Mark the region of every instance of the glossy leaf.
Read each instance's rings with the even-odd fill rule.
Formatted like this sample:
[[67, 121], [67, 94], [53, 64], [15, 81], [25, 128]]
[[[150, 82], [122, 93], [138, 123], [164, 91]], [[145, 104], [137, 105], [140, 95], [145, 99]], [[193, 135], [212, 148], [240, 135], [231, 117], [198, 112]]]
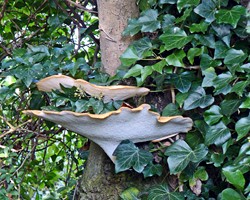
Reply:
[[153, 70], [152, 66], [145, 66], [145, 67], [141, 69], [141, 80], [144, 82], [146, 78], [152, 74]]
[[184, 8], [198, 5], [200, 1], [201, 0], [178, 0], [177, 3], [177, 8], [179, 12]]
[[215, 105], [213, 105], [210, 109], [205, 111], [204, 114], [204, 118], [207, 124], [209, 125], [213, 125], [218, 122], [220, 121], [220, 119], [224, 116], [221, 113], [221, 108], [219, 106]]
[[200, 32], [202, 32], [204, 35], [207, 30], [209, 26], [209, 23], [208, 23], [204, 21], [200, 22], [202, 23], [197, 24], [193, 23], [189, 28], [191, 33]]
[[135, 49], [136, 48], [130, 47], [128, 48], [127, 48], [125, 52], [120, 56], [120, 59], [123, 65], [128, 66], [129, 66], [135, 63], [136, 61], [141, 59]]
[[121, 195], [120, 196], [122, 200], [139, 200], [138, 196], [140, 192], [137, 188], [133, 187], [131, 187], [123, 191]]
[[124, 76], [123, 78], [135, 77], [140, 75], [141, 73], [141, 71], [143, 68], [141, 65], [137, 64], [131, 68]]
[[169, 66], [170, 65], [177, 67], [181, 67], [184, 66], [183, 59], [186, 55], [184, 51], [182, 50], [177, 50], [175, 51], [171, 54], [172, 55], [167, 56], [166, 60]]
[[245, 15], [246, 9], [242, 6], [234, 6], [231, 10], [221, 9], [215, 14], [216, 20], [219, 23], [224, 23], [232, 25], [235, 29], [240, 18], [244, 13]]
[[165, 46], [164, 46], [166, 50], [170, 50], [175, 48], [180, 49], [184, 46], [191, 41], [192, 37], [187, 35], [184, 30], [181, 30], [181, 29], [177, 27], [167, 29], [160, 37], [160, 41], [161, 39], [165, 44]]
[[152, 154], [144, 150], [141, 150], [137, 147], [131, 142], [127, 140], [126, 140], [120, 144], [117, 148], [114, 153], [114, 156], [116, 156], [115, 167], [115, 169], [116, 173], [117, 173], [128, 170], [129, 169], [132, 167], [133, 169], [139, 173], [140, 173], [144, 170], [145, 166], [151, 162], [153, 158]]
[[158, 73], [162, 74], [162, 71], [163, 69], [167, 64], [165, 60], [163, 60], [159, 62], [153, 65], [152, 64], [152, 68], [153, 70], [158, 72]]
[[165, 153], [166, 156], [169, 156], [167, 160], [171, 174], [176, 174], [184, 170], [190, 162], [194, 162], [195, 163], [199, 162], [207, 155], [208, 151], [204, 144], [199, 144], [201, 145], [197, 146], [193, 151], [186, 142], [182, 140], [177, 140], [176, 142], [169, 147], [167, 149]]
[[147, 165], [143, 171], [144, 178], [148, 177], [152, 177], [152, 176], [156, 175], [160, 176], [162, 173], [162, 169], [163, 171], [162, 165], [158, 164], [155, 164], [151, 163]]
[[246, 59], [247, 55], [241, 50], [231, 49], [227, 51], [226, 56], [224, 60], [224, 63], [228, 65], [232, 65], [241, 63], [242, 62]]
[[228, 50], [228, 48], [223, 42], [219, 41], [215, 43], [215, 49], [214, 58], [217, 59], [225, 58], [227, 54]]
[[207, 68], [212, 67], [214, 68], [219, 66], [223, 63], [219, 60], [216, 60], [212, 58], [207, 54], [204, 54], [201, 56], [201, 60], [200, 65], [202, 70], [206, 70]]
[[162, 116], [172, 116], [181, 115], [182, 113], [175, 104], [171, 103], [169, 104], [164, 108], [162, 112]]
[[149, 190], [149, 193], [148, 200], [183, 200], [185, 199], [183, 194], [182, 194], [178, 192], [170, 192], [168, 186], [166, 185], [159, 185], [157, 186], [156, 186]]
[[222, 171], [226, 178], [228, 182], [235, 186], [238, 190], [242, 191], [244, 187], [245, 183], [246, 182], [244, 177], [241, 171], [239, 170], [234, 171], [236, 172], [230, 171], [222, 170], [224, 171]]
[[204, 77], [202, 83], [202, 87], [209, 87], [213, 86], [213, 81], [217, 76], [215, 72], [215, 69], [212, 67], [208, 68], [206, 70], [202, 70], [202, 75], [206, 76]]
[[203, 17], [204, 17], [206, 22], [210, 22], [209, 23], [214, 21], [215, 19], [216, 7], [216, 3], [212, 0], [202, 0], [202, 3], [197, 6], [194, 10], [194, 12]]
[[214, 102], [214, 98], [210, 95], [206, 95], [205, 91], [202, 87], [198, 87], [195, 91], [192, 92], [184, 102], [184, 104], [183, 108], [186, 110], [190, 110], [198, 107], [203, 108], [204, 108], [210, 105]]
[[214, 144], [219, 146], [225, 143], [231, 136], [230, 130], [225, 126], [223, 122], [219, 122], [219, 123], [213, 126], [210, 126], [208, 131], [207, 132], [205, 136], [205, 142], [207, 145]]
[[150, 9], [145, 11], [144, 11], [141, 15], [138, 20], [138, 23], [142, 25], [141, 31], [144, 32], [153, 32], [161, 27], [160, 24], [160, 22], [156, 19], [158, 18], [158, 14], [157, 10]]
[[176, 88], [177, 89], [181, 92], [184, 93], [188, 92], [189, 88], [190, 90], [191, 85], [191, 81], [192, 79], [190, 78], [190, 74], [186, 72], [185, 72], [181, 74], [172, 74], [171, 77], [171, 83], [173, 83]]
[[224, 93], [222, 94], [227, 94], [230, 90], [231, 88], [230, 83], [233, 79], [233, 77], [231, 73], [229, 72], [225, 73], [223, 73], [217, 76], [213, 81], [213, 86], [215, 87], [216, 93], [217, 94]]
[[238, 135], [237, 140], [239, 140], [246, 136], [250, 131], [250, 115], [249, 113], [248, 117], [241, 118], [240, 120], [236, 122], [235, 127], [236, 131]]
[[229, 116], [236, 112], [238, 109], [242, 101], [241, 99], [233, 99], [229, 100], [225, 99], [227, 100], [223, 100], [220, 105], [221, 109], [221, 113], [224, 115]]
[[187, 57], [190, 63], [193, 64], [194, 62], [194, 58], [201, 55], [203, 53], [203, 49], [199, 48], [190, 48], [187, 54]]
[[228, 189], [224, 189], [221, 194], [221, 200], [227, 200], [231, 199], [238, 200], [243, 200], [243, 199], [239, 193], [234, 190], [230, 188], [226, 188]]

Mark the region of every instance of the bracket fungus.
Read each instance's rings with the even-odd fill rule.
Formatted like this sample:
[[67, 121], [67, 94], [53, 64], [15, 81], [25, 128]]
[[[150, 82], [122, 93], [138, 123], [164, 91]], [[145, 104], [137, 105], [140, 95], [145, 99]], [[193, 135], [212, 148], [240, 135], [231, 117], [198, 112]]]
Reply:
[[[59, 112], [51, 111], [27, 110], [23, 112], [29, 115], [37, 116], [61, 125], [70, 130], [86, 137], [98, 144], [114, 162], [115, 159], [113, 154], [118, 145], [123, 141], [127, 139], [135, 143], [154, 140], [159, 141], [173, 135], [175, 135], [181, 132], [188, 132], [192, 127], [192, 120], [189, 118], [180, 116], [162, 117], [158, 113], [150, 111], [150, 105], [146, 104], [143, 104], [136, 108], [121, 107], [120, 109], [102, 114], [80, 113], [69, 111], [63, 111]], [[149, 91], [149, 89], [130, 86], [97, 86], [81, 79], [76, 80], [70, 77], [62, 75], [55, 75], [43, 79], [37, 83], [38, 89], [42, 91], [49, 92], [53, 90], [60, 90], [62, 85], [69, 88], [74, 86], [80, 88], [85, 92], [92, 96], [99, 97], [101, 94], [105, 102], [113, 100], [122, 100], [139, 95], [146, 95]]]
[[68, 76], [62, 75], [54, 75], [49, 77], [48, 77], [41, 80], [37, 83], [37, 86], [40, 91], [49, 92], [53, 90], [60, 90], [62, 84], [64, 87], [68, 87], [70, 88], [74, 86], [81, 89], [82, 90], [88, 94], [94, 97], [103, 97], [104, 104], [112, 100], [116, 101], [117, 100], [123, 100], [136, 96], [140, 96], [147, 95], [150, 90], [148, 88], [142, 87], [141, 88], [132, 86], [115, 85], [111, 86], [100, 86], [92, 84], [84, 80], [80, 79], [76, 80]]
[[82, 135], [97, 143], [106, 153], [110, 157], [113, 162], [114, 160], [113, 153], [122, 140], [127, 139], [135, 143], [148, 141], [165, 138], [167, 136], [189, 131], [192, 127], [192, 119], [180, 116], [164, 117], [160, 116], [158, 113], [150, 111], [150, 105], [146, 104], [142, 104], [141, 106], [133, 109], [125, 107], [121, 107], [120, 109], [103, 114], [78, 113], [69, 111], [63, 111], [59, 112], [49, 111], [27, 110], [24, 113], [31, 115], [40, 117], [61, 125], [66, 128]]

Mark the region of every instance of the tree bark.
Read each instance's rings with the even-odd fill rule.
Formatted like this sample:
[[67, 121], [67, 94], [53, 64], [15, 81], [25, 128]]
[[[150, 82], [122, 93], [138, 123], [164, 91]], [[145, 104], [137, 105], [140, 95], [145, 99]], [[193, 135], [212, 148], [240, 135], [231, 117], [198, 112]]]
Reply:
[[136, 4], [136, 0], [128, 0], [124, 1], [116, 0], [97, 0], [98, 4], [99, 29], [100, 31], [100, 43], [102, 66], [104, 71], [111, 75], [114, 75], [118, 66], [121, 64], [119, 59], [120, 55], [124, 52], [133, 39], [132, 37], [125, 37], [121, 35], [127, 25], [128, 18], [136, 18], [139, 14], [139, 10]]
[[[129, 37], [123, 37], [122, 33], [127, 25], [128, 19], [138, 17], [139, 11], [135, 0], [128, 0], [124, 1], [116, 0], [97, 0], [98, 6], [99, 27], [100, 33], [100, 43], [102, 66], [103, 70], [109, 74], [114, 75], [118, 66], [121, 64], [119, 58], [134, 38]], [[101, 148], [92, 142], [90, 146], [90, 154], [87, 163], [79, 188], [79, 199], [86, 200], [93, 200], [97, 199], [108, 200], [119, 199], [119, 196], [124, 189], [132, 185], [136, 186], [136, 181], [126, 173], [115, 174], [114, 165]], [[141, 181], [142, 177], [138, 178], [135, 179]], [[136, 177], [140, 175], [132, 175]], [[134, 180], [130, 182], [128, 179]]]
[[[83, 176], [78, 186], [78, 199], [85, 200], [117, 200], [122, 192], [127, 188], [131, 187], [135, 187], [141, 191], [147, 191], [147, 188], [159, 182], [159, 178], [162, 179], [162, 177], [144, 179], [142, 175], [129, 171], [117, 174], [115, 174], [114, 164], [112, 162], [106, 155], [102, 149], [97, 145], [91, 141], [90, 152], [84, 172]], [[120, 64], [119, 57], [133, 40], [131, 37], [123, 37], [122, 33], [127, 25], [128, 19], [138, 17], [139, 11], [136, 5], [136, 0], [128, 0], [124, 1], [116, 0], [98, 0], [99, 30], [100, 28], [100, 42], [102, 66], [105, 71], [111, 75], [115, 74], [117, 68]]]

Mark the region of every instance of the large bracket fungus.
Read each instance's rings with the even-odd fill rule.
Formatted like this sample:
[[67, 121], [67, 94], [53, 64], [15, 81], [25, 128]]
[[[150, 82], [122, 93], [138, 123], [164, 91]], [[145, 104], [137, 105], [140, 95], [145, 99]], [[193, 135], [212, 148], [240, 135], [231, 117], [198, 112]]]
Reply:
[[136, 96], [142, 96], [148, 94], [149, 90], [148, 88], [142, 87], [141, 88], [132, 86], [124, 86], [120, 85], [108, 86], [100, 86], [92, 84], [84, 80], [80, 79], [76, 80], [70, 77], [63, 75], [54, 75], [43, 79], [37, 83], [37, 88], [41, 91], [49, 92], [53, 90], [60, 90], [62, 84], [65, 88], [66, 87], [70, 88], [74, 86], [82, 90], [88, 94], [94, 97], [103, 97], [104, 104], [112, 100], [116, 101], [117, 100], [123, 100]]
[[[113, 154], [120, 142], [127, 139], [135, 143], [163, 139], [171, 135], [189, 131], [192, 127], [192, 120], [189, 118], [180, 116], [162, 117], [158, 113], [150, 111], [150, 105], [146, 104], [143, 104], [136, 108], [121, 107], [120, 109], [103, 114], [78, 113], [69, 111], [63, 111], [59, 112], [51, 111], [27, 110], [24, 113], [35, 116], [37, 116], [61, 125], [66, 128], [82, 135], [97, 143], [114, 162]], [[110, 100], [116, 98], [116, 100], [122, 100], [133, 96], [146, 94], [149, 90], [146, 88], [138, 88], [130, 86], [96, 86], [85, 81], [81, 80], [75, 80], [66, 76], [58, 75], [41, 80], [37, 85], [38, 85], [39, 90], [48, 91], [55, 89], [60, 89], [60, 84], [70, 87], [75, 86], [84, 88], [88, 94], [95, 95], [103, 94], [103, 98], [107, 97], [106, 100]]]

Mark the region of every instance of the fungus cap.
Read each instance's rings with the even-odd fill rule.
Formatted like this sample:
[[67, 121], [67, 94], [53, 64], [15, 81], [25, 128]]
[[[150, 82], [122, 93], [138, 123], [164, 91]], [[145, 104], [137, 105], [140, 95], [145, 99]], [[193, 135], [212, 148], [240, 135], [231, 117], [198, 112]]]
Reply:
[[24, 113], [43, 118], [54, 123], [59, 124], [68, 129], [86, 137], [98, 144], [106, 153], [114, 162], [113, 153], [121, 141], [128, 139], [129, 140], [135, 143], [148, 141], [165, 139], [167, 136], [177, 134], [181, 132], [188, 132], [192, 127], [192, 120], [189, 118], [180, 116], [162, 117], [157, 113], [150, 111], [150, 105], [146, 104], [142, 104], [141, 106], [133, 109], [126, 107], [121, 107], [120, 109], [103, 114], [78, 113], [69, 111], [64, 111], [58, 112], [50, 111], [28, 110], [24, 111]]
[[79, 88], [88, 94], [94, 97], [103, 97], [104, 104], [112, 100], [116, 101], [117, 100], [123, 100], [136, 96], [142, 96], [147, 95], [150, 90], [148, 88], [142, 87], [126, 86], [122, 85], [104, 86], [100, 86], [93, 84], [81, 79], [76, 80], [68, 76], [62, 75], [54, 75], [49, 77], [48, 77], [41, 80], [37, 83], [37, 86], [40, 91], [50, 92], [53, 90], [59, 90], [61, 89], [60, 85], [70, 88], [74, 86]]

